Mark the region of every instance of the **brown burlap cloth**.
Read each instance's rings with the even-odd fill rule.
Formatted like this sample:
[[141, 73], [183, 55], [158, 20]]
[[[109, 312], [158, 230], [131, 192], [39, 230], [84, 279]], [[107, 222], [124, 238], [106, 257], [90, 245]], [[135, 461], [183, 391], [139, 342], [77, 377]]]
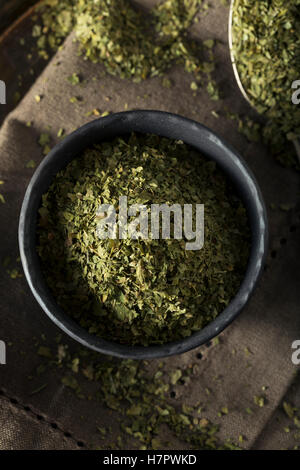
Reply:
[[[206, 410], [205, 416], [220, 425], [220, 438], [237, 441], [240, 434], [244, 436], [243, 448], [288, 448], [300, 443], [293, 432], [285, 432], [284, 427], [288, 426], [288, 419], [281, 410], [282, 399], [297, 401], [297, 367], [291, 361], [291, 343], [300, 337], [299, 294], [300, 290], [299, 275], [300, 264], [299, 249], [299, 214], [296, 209], [286, 211], [278, 209], [280, 204], [296, 205], [299, 200], [299, 175], [278, 165], [259, 144], [251, 144], [238, 132], [236, 122], [226, 119], [221, 109], [225, 103], [230, 111], [250, 113], [235, 84], [228, 54], [226, 9], [220, 9], [218, 15], [209, 14], [194, 27], [194, 33], [203, 39], [214, 37], [220, 39], [217, 49], [218, 71], [217, 80], [224, 94], [224, 103], [211, 101], [202, 89], [194, 96], [190, 88], [192, 77], [177, 66], [168, 73], [174, 87], [164, 89], [161, 78], [150, 79], [138, 85], [104, 74], [103, 66], [91, 64], [77, 55], [77, 47], [72, 36], [67, 39], [62, 50], [58, 52], [20, 104], [5, 120], [0, 133], [0, 179], [4, 181], [1, 190], [7, 203], [1, 205], [1, 232], [0, 259], [11, 256], [11, 267], [19, 267], [17, 237], [18, 217], [25, 190], [33, 171], [25, 165], [30, 159], [39, 162], [43, 158], [38, 139], [42, 132], [50, 133], [54, 145], [59, 128], [64, 128], [67, 133], [91, 119], [85, 114], [96, 108], [113, 112], [136, 108], [167, 110], [202, 122], [226, 139], [240, 151], [255, 174], [262, 189], [268, 209], [274, 203], [274, 209], [269, 211], [270, 233], [270, 253], [266, 269], [255, 292], [248, 305], [237, 320], [221, 335], [219, 344], [201, 348], [163, 361], [166, 371], [198, 363], [198, 369], [189, 382], [177, 385], [175, 398], [169, 398], [174, 406], [203, 402]], [[7, 345], [7, 365], [0, 365], [0, 449], [62, 449], [91, 448], [112, 443], [101, 441], [97, 426], [111, 425], [115, 438], [119, 433], [117, 416], [92, 397], [97, 385], [89, 384], [91, 400], [81, 400], [67, 390], [53, 371], [49, 370], [40, 378], [36, 373], [36, 368], [42, 361], [36, 352], [41, 336], [50, 344], [55, 344], [55, 337], [59, 332], [35, 302], [23, 277], [12, 279], [4, 266], [1, 270], [1, 304], [0, 337]], [[73, 86], [66, 78], [76, 72], [84, 79], [80, 86]], [[171, 448], [180, 449], [186, 446], [170, 435]], [[265, 396], [265, 406], [259, 407], [254, 402], [254, 396]], [[76, 351], [77, 345], [63, 335], [63, 341]], [[220, 418], [218, 414], [223, 406], [230, 412]], [[75, 104], [70, 102], [72, 95], [81, 99]], [[213, 117], [212, 110], [220, 112], [220, 118]], [[42, 385], [46, 386], [38, 393], [31, 393]], [[35, 99], [36, 94], [42, 97], [38, 104]], [[152, 368], [157, 367], [159, 361], [153, 361]], [[32, 121], [32, 127], [26, 127], [27, 121]]]

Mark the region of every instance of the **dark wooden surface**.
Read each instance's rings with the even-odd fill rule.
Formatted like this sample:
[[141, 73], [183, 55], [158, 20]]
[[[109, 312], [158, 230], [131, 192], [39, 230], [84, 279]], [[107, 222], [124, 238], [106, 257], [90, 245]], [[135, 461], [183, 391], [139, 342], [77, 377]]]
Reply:
[[[32, 30], [33, 22], [32, 18], [34, 10], [32, 7], [40, 2], [36, 0], [0, 0], [0, 80], [4, 81], [6, 85], [6, 105], [0, 107], [0, 126], [8, 113], [15, 107], [26, 93], [46, 65], [47, 61], [38, 56], [35, 40], [32, 36]], [[4, 23], [8, 26], [3, 29]]]
[[36, 0], [0, 0], [0, 34], [16, 20], [21, 15], [30, 7], [34, 4], [37, 3]]

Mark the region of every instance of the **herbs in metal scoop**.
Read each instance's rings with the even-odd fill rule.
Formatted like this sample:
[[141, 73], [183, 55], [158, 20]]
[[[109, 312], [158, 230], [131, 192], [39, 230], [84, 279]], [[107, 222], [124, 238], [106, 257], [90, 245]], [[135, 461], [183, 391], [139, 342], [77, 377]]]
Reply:
[[[37, 248], [46, 280], [59, 305], [83, 327], [91, 333], [107, 339], [130, 345], [160, 344], [186, 337], [206, 326], [226, 307], [237, 292], [245, 271], [249, 255], [250, 235], [245, 208], [224, 175], [213, 161], [207, 159], [181, 141], [175, 141], [152, 135], [132, 135], [127, 138], [116, 138], [112, 141], [98, 144], [70, 162], [66, 168], [57, 174], [47, 193], [43, 197], [39, 215]], [[127, 196], [128, 205], [175, 204], [204, 204], [205, 213], [203, 249], [187, 251], [185, 239], [117, 238], [100, 239], [96, 231], [99, 220], [98, 205], [111, 204], [118, 210], [119, 196]]]
[[264, 114], [268, 121], [263, 131], [264, 140], [271, 145], [273, 151], [279, 159], [285, 163], [289, 163], [294, 159], [290, 156], [295, 154], [291, 145], [291, 152], [287, 151], [287, 140], [292, 141], [300, 137], [300, 106], [292, 103], [292, 85], [300, 76], [300, 0], [234, 0], [232, 23], [232, 41], [234, 58], [242, 85], [250, 101], [259, 113]]

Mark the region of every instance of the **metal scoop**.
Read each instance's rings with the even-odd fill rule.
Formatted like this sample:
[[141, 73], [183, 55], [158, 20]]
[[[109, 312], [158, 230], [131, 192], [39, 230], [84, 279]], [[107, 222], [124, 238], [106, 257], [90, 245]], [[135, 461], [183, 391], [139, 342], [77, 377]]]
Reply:
[[[235, 0], [231, 0], [229, 16], [229, 24], [228, 28], [229, 40], [230, 56], [234, 73], [238, 86], [242, 94], [246, 100], [251, 106], [255, 108], [255, 107], [249, 98], [242, 84], [237, 68], [233, 52], [232, 29], [233, 9]], [[299, 138], [293, 140], [293, 142], [297, 155], [300, 164], [300, 142]]]

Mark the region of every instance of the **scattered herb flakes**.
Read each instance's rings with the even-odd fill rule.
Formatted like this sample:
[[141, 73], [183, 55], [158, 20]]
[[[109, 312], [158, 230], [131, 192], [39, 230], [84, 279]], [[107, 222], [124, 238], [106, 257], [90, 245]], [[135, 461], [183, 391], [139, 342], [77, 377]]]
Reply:
[[15, 105], [21, 100], [21, 93], [18, 91], [16, 91], [13, 96], [13, 101]]
[[173, 84], [171, 80], [169, 78], [165, 77], [163, 77], [162, 82], [162, 86], [165, 88], [170, 88], [168, 89], [172, 88]]
[[[86, 56], [95, 62], [99, 60], [103, 62], [109, 73], [125, 78], [131, 78], [135, 81], [139, 81], [151, 76], [161, 75], [175, 59], [179, 59], [178, 55], [182, 55], [179, 45], [179, 38], [190, 25], [197, 10], [200, 2], [194, 0], [165, 2], [155, 7], [147, 20], [145, 13], [133, 7], [130, 3], [123, 0], [118, 0], [116, 9], [116, 2], [99, 1], [97, 5], [92, 2], [86, 2], [86, 6], [78, 15], [75, 29], [77, 37]], [[103, 13], [102, 22], [97, 21], [100, 8]], [[97, 34], [93, 33], [91, 27], [94, 23]], [[154, 24], [149, 29], [149, 20]], [[155, 35], [152, 29], [157, 30]]]
[[43, 147], [47, 144], [49, 144], [50, 140], [50, 135], [47, 133], [42, 133], [39, 138], [39, 145]]
[[9, 273], [10, 278], [14, 280], [15, 279], [23, 277], [23, 276], [20, 272], [18, 268], [13, 268], [15, 269], [7, 270], [8, 275]]
[[107, 434], [107, 430], [103, 427], [98, 426], [97, 429], [100, 433], [102, 437], [105, 437]]
[[246, 117], [242, 119], [238, 117], [238, 129], [241, 134], [245, 135], [245, 137], [250, 141], [248, 142], [253, 142], [257, 143], [261, 141], [262, 135], [262, 129], [261, 124], [254, 121], [248, 117]]
[[250, 348], [246, 347], [244, 348], [244, 352], [246, 356], [247, 357], [248, 357], [252, 355], [252, 352], [248, 349]]
[[[248, 260], [250, 234], [245, 210], [223, 174], [214, 163], [201, 156], [180, 141], [174, 141], [156, 136], [131, 135], [129, 139], [118, 138], [111, 142], [103, 143], [85, 152], [81, 159], [75, 159], [56, 177], [47, 194], [43, 195], [43, 204], [40, 211], [38, 252], [42, 260], [43, 268], [48, 284], [61, 307], [92, 334], [127, 344], [158, 344], [185, 337], [202, 328], [222, 311], [238, 289]], [[119, 196], [128, 194], [128, 205], [137, 202], [145, 204], [164, 202], [182, 204], [192, 201], [205, 202], [206, 212], [205, 235], [206, 242], [201, 250], [193, 251], [185, 250], [182, 241], [173, 239], [169, 240], [100, 240], [96, 235], [97, 220], [95, 216], [99, 203], [109, 203], [117, 207]], [[206, 269], [202, 269], [204, 258]], [[150, 184], [146, 190], [145, 181]]]
[[289, 404], [288, 402], [284, 401], [283, 404], [283, 408], [287, 416], [292, 419], [294, 416], [294, 407]]
[[172, 385], [175, 385], [182, 376], [182, 371], [179, 369], [176, 370], [170, 374], [170, 376], [171, 380], [170, 380]]
[[204, 428], [208, 426], [209, 424], [209, 423], [208, 419], [204, 418], [201, 418], [199, 422], [199, 424], [200, 428]]
[[62, 363], [63, 359], [65, 358], [67, 354], [66, 347], [63, 345], [59, 344], [58, 346], [57, 355], [58, 362], [59, 364]]
[[60, 128], [57, 133], [57, 137], [59, 138], [63, 137], [63, 136], [65, 132], [66, 131], [62, 128]]
[[215, 43], [216, 42], [212, 39], [208, 39], [204, 41], [203, 40], [203, 45], [208, 48], [210, 49], [214, 47]]
[[32, 33], [32, 37], [40, 37], [42, 32], [42, 30], [41, 26], [36, 24], [36, 25], [33, 26]]
[[266, 406], [265, 405], [265, 398], [261, 396], [254, 396], [254, 402], [257, 406], [262, 407]]
[[51, 149], [49, 144], [51, 139], [50, 134], [46, 133], [42, 133], [39, 138], [38, 142], [39, 144], [43, 149], [43, 155], [47, 155]]
[[26, 163], [26, 168], [35, 168], [36, 166], [36, 162], [33, 160], [31, 160]]
[[78, 382], [76, 378], [72, 376], [66, 376], [61, 379], [62, 384], [76, 391], [80, 391], [80, 386], [79, 388]]
[[299, 428], [300, 428], [300, 419], [296, 416], [294, 416], [294, 420], [293, 420], [296, 427]]
[[[60, 344], [66, 354], [59, 366], [62, 371], [63, 376], [61, 380], [66, 387], [79, 398], [84, 398], [79, 381], [78, 373], [80, 374], [89, 367], [93, 368], [92, 377], [87, 379], [94, 381], [98, 391], [91, 399], [100, 400], [108, 409], [117, 411], [119, 416], [120, 434], [111, 442], [112, 431], [110, 427], [96, 425], [101, 440], [109, 439], [110, 448], [123, 449], [126, 444], [128, 435], [136, 444], [137, 448], [146, 450], [166, 448], [169, 444], [162, 441], [160, 436], [162, 427], [167, 427], [171, 433], [182, 441], [191, 449], [239, 449], [236, 445], [228, 440], [224, 443], [220, 443], [218, 437], [218, 427], [211, 423], [206, 417], [200, 419], [193, 417], [193, 413], [197, 411], [197, 406], [189, 406], [185, 404], [178, 410], [168, 402], [170, 376], [164, 373], [157, 375], [159, 366], [151, 373], [146, 371], [147, 367], [146, 361], [119, 360], [99, 358], [99, 355], [90, 351], [80, 349], [74, 357], [68, 352], [68, 348]], [[69, 370], [66, 376], [64, 370], [68, 368], [80, 357], [81, 366], [75, 377]], [[52, 359], [49, 363], [49, 368], [53, 368], [55, 363]]]
[[77, 73], [73, 73], [72, 75], [67, 78], [67, 79], [72, 85], [76, 85], [80, 84], [81, 80], [78, 74]]
[[82, 372], [85, 377], [89, 380], [93, 380], [94, 378], [94, 369], [93, 365], [88, 365], [87, 367], [82, 369]]
[[30, 391], [30, 395], [34, 395], [40, 392], [46, 388], [47, 387], [47, 383], [45, 384], [44, 384], [39, 387], [31, 392]]
[[50, 348], [45, 346], [40, 346], [37, 352], [38, 355], [48, 358], [51, 358], [52, 356]]
[[[204, 76], [211, 84], [209, 89], [215, 100], [217, 95], [216, 85], [210, 74], [214, 69], [214, 60], [211, 49], [214, 43], [212, 39], [204, 41], [204, 45], [188, 36], [187, 31], [192, 24], [197, 13], [206, 11], [202, 0], [177, 0], [161, 2], [153, 8], [148, 14], [126, 0], [100, 0], [96, 2], [92, 0], [66, 0], [58, 2], [57, 0], [45, 0], [39, 8], [43, 26], [40, 35], [40, 28], [35, 31], [41, 54], [45, 44], [56, 50], [60, 47], [64, 38], [74, 29], [82, 53], [93, 62], [102, 62], [108, 73], [139, 82], [149, 77], [162, 76], [174, 63], [181, 64], [187, 72], [193, 73], [199, 78]], [[78, 82], [77, 73], [71, 82]], [[46, 50], [43, 55], [47, 56]]]
[[209, 81], [207, 85], [207, 91], [210, 97], [213, 101], [218, 101], [220, 98], [219, 91], [217, 87], [215, 82], [213, 81]]
[[43, 149], [43, 155], [46, 155], [50, 152], [51, 148], [49, 145], [45, 145], [45, 147]]
[[71, 365], [71, 368], [73, 372], [78, 373], [80, 360], [79, 358], [74, 358]]
[[76, 96], [74, 96], [69, 99], [70, 103], [74, 104], [78, 103], [79, 100], [78, 99]]
[[97, 116], [101, 116], [101, 111], [98, 109], [96, 108], [86, 113], [85, 114], [86, 117], [88, 117], [92, 115]]
[[228, 412], [228, 407], [222, 407], [221, 412], [223, 415], [227, 415], [229, 411]]

